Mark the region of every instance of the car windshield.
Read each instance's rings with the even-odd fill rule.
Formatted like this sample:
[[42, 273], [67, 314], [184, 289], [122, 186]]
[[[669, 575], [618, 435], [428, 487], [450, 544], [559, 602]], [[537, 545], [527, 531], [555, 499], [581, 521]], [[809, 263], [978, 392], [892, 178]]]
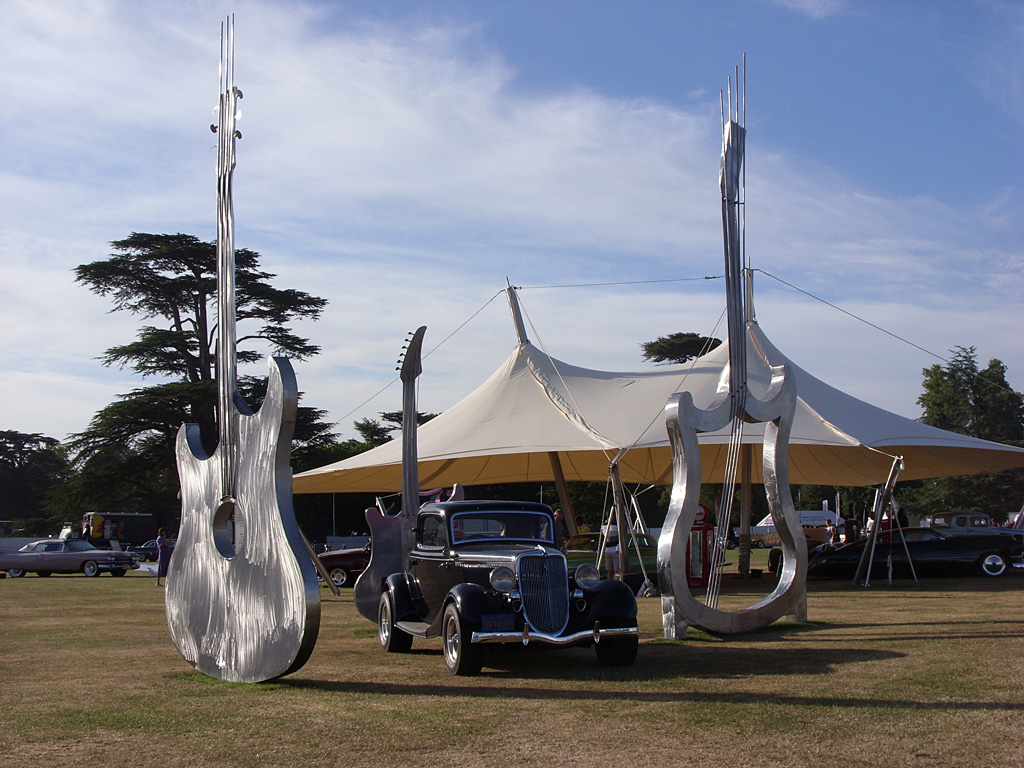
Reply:
[[457, 544], [498, 539], [518, 539], [537, 540], [553, 544], [553, 522], [550, 516], [541, 512], [521, 511], [502, 511], [479, 511], [456, 514], [452, 521], [452, 541]]

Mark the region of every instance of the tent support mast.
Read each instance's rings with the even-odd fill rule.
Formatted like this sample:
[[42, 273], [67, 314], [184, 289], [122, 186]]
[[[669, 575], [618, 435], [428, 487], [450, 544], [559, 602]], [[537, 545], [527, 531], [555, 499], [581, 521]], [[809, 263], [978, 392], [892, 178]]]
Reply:
[[741, 495], [739, 549], [739, 571], [741, 578], [746, 579], [750, 577], [750, 561], [751, 539], [750, 531], [751, 523], [752, 486], [751, 478], [752, 445], [746, 444], [741, 447]]
[[615, 523], [619, 538], [617, 571], [616, 578], [621, 581], [629, 569], [629, 557], [628, 552], [629, 544], [633, 537], [629, 535], [631, 529], [626, 514], [625, 495], [617, 462], [613, 462], [610, 466], [610, 477], [612, 486], [615, 510]]
[[569, 537], [576, 535], [578, 531], [578, 526], [558, 453], [552, 450], [548, 455], [557, 489], [560, 503]]
[[[869, 517], [870, 529], [853, 582], [856, 585], [862, 583], [864, 587], [868, 587], [870, 583], [870, 573], [873, 561], [875, 546], [884, 513], [892, 502], [894, 489], [900, 473], [904, 467], [903, 457], [899, 456], [894, 458], [887, 481], [883, 487], [876, 495], [873, 509]], [[910, 560], [909, 550], [906, 555]]]

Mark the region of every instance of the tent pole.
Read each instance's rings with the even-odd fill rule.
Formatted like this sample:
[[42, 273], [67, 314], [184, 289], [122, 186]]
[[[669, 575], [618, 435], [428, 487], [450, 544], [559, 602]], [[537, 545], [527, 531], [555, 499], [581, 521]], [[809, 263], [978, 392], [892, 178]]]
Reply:
[[620, 474], [618, 464], [613, 462], [610, 467], [615, 510], [616, 525], [618, 533], [618, 565], [616, 578], [624, 582], [624, 575], [629, 572], [629, 558], [628, 549], [631, 538], [630, 531], [625, 512], [625, 496]]
[[578, 533], [577, 523], [558, 453], [552, 450], [548, 455], [558, 493], [559, 499], [569, 537], [574, 536]]
[[750, 577], [750, 561], [751, 539], [750, 531], [751, 523], [752, 486], [751, 479], [752, 444], [745, 444], [741, 450], [741, 497], [739, 547], [739, 570], [741, 578], [746, 579]]

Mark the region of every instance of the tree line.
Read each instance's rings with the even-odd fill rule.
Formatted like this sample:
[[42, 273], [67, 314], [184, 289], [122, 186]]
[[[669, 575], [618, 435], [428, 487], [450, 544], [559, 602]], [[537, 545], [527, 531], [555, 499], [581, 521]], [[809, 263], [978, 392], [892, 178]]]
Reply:
[[[112, 243], [109, 258], [75, 267], [75, 279], [87, 289], [111, 300], [114, 310], [135, 314], [142, 322], [134, 340], [107, 349], [99, 359], [103, 365], [126, 369], [155, 382], [135, 388], [98, 411], [85, 429], [62, 442], [43, 434], [0, 430], [0, 520], [18, 520], [23, 535], [45, 535], [89, 512], [146, 512], [168, 521], [180, 515], [175, 449], [176, 433], [183, 422], [199, 423], [204, 446], [211, 452], [216, 444], [216, 245], [187, 234], [136, 234]], [[1007, 385], [1005, 364], [995, 358], [981, 370], [974, 347], [956, 347], [950, 362], [923, 370], [922, 422], [951, 431], [1024, 448], [1024, 398]], [[318, 320], [328, 301], [303, 291], [274, 287], [272, 274], [259, 269], [260, 253], [240, 248], [236, 252], [237, 359], [240, 366], [258, 361], [269, 352], [301, 360], [317, 355], [321, 349], [291, 329], [296, 319]], [[915, 512], [985, 511], [1000, 519], [1024, 501], [1024, 472], [1015, 470], [991, 475], [947, 478], [902, 484], [897, 498]], [[401, 412], [386, 412], [354, 422], [359, 439], [340, 440], [323, 421], [326, 412], [300, 403], [292, 463], [295, 472], [338, 461], [389, 441], [401, 426]], [[691, 333], [675, 333], [641, 344], [641, 359], [655, 364], [684, 363], [720, 345], [720, 340]], [[296, 516], [312, 538], [322, 538], [336, 511], [330, 496], [295, 496]], [[840, 495], [853, 505], [869, 503], [872, 489], [805, 486], [793, 488], [804, 507]], [[603, 508], [604, 484], [570, 483], [570, 494], [582, 510]], [[342, 528], [365, 529], [361, 510], [373, 503], [372, 496], [346, 497]], [[251, 408], [258, 408], [265, 394], [266, 380], [255, 375], [238, 375], [239, 390]], [[476, 490], [477, 495], [537, 499], [536, 487], [503, 486]], [[658, 525], [668, 497], [652, 495], [641, 502], [649, 524]], [[715, 486], [706, 486], [706, 505], [714, 509]], [[437, 414], [418, 414], [421, 424]], [[755, 496], [755, 516], [764, 502]]]

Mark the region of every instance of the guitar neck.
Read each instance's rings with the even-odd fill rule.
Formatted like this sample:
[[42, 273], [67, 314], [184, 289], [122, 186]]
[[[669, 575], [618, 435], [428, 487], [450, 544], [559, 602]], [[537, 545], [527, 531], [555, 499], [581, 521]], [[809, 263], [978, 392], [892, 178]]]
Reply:
[[220, 87], [217, 131], [218, 135], [217, 275], [218, 329], [217, 367], [216, 376], [218, 384], [218, 449], [221, 465], [221, 492], [223, 498], [233, 497], [236, 472], [237, 437], [235, 433], [234, 402], [237, 384], [234, 229], [232, 193], [232, 178], [235, 165], [235, 153], [237, 100], [241, 95], [234, 83], [233, 26], [228, 25], [222, 45], [224, 49], [220, 74]]
[[419, 506], [419, 496], [416, 399], [415, 394], [416, 381], [421, 372], [421, 349], [426, 327], [422, 325], [413, 335], [408, 346], [401, 370], [401, 379], [403, 384], [402, 451], [402, 516], [409, 520], [415, 519]]

